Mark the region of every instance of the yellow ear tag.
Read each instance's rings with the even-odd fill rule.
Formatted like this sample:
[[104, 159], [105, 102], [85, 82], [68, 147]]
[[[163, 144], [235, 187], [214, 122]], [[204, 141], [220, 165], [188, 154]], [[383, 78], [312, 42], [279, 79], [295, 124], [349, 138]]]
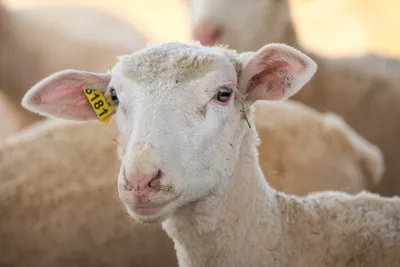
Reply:
[[106, 99], [103, 92], [94, 89], [84, 88], [84, 93], [88, 99], [99, 120], [105, 124], [107, 124], [110, 120], [115, 108], [113, 104], [110, 105], [110, 103], [113, 103], [110, 96]]

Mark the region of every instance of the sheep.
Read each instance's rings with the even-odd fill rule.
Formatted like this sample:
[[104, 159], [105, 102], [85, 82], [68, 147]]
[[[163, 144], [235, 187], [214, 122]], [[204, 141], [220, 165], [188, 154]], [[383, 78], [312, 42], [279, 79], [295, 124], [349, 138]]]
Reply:
[[168, 42], [161, 44], [155, 44], [129, 55], [121, 56], [110, 73], [96, 73], [73, 70], [65, 70], [46, 77], [30, 89], [23, 98], [22, 106], [33, 112], [62, 119], [84, 121], [97, 119], [96, 114], [82, 92], [82, 88], [95, 88], [113, 99], [116, 110], [114, 114], [119, 132], [126, 142], [118, 176], [119, 197], [132, 218], [142, 223], [160, 224], [173, 241], [180, 266], [200, 267], [211, 266], [294, 266], [303, 267], [314, 266], [385, 267], [394, 266], [400, 262], [400, 211], [400, 197], [385, 198], [365, 191], [354, 195], [334, 191], [307, 197], [300, 197], [279, 192], [269, 186], [259, 165], [256, 148], [258, 140], [253, 121], [251, 104], [258, 100], [276, 101], [286, 99], [300, 90], [316, 72], [317, 66], [313, 60], [298, 50], [284, 44], [267, 44], [257, 51], [238, 54], [233, 50], [221, 46], [208, 47], [195, 43]]
[[[116, 140], [112, 139], [119, 133], [113, 120], [105, 127], [96, 122], [84, 124], [55, 120], [43, 120], [6, 139], [0, 150], [0, 215], [0, 250], [4, 256], [0, 257], [0, 266], [51, 266], [55, 267], [70, 266], [136, 266], [157, 266], [176, 267], [177, 263], [172, 242], [159, 227], [145, 228], [128, 223], [115, 194], [116, 183], [108, 177], [118, 172], [118, 161], [115, 156]], [[268, 175], [267, 180], [272, 187], [284, 192], [302, 195], [315, 191], [339, 189], [354, 194], [367, 188], [368, 183], [378, 182], [384, 166], [379, 150], [356, 135], [338, 118], [328, 114], [323, 116], [302, 104], [292, 101], [277, 103], [258, 100], [254, 105], [254, 124], [260, 137], [259, 154], [261, 169]], [[118, 139], [118, 151], [123, 154], [124, 141]], [[151, 251], [157, 251], [158, 256], [147, 260]], [[304, 124], [308, 125], [306, 131], [302, 130]]]
[[319, 66], [318, 71], [299, 93], [291, 97], [321, 112], [332, 112], [342, 117], [354, 130], [381, 149], [384, 155], [386, 169], [381, 183], [371, 190], [383, 196], [390, 196], [400, 194], [400, 165], [398, 161], [400, 150], [397, 139], [400, 134], [400, 123], [397, 119], [400, 115], [400, 62], [396, 59], [370, 54], [362, 56], [337, 58], [328, 58], [308, 51], [299, 44], [291, 18], [289, 0], [262, 0], [258, 1], [200, 0], [188, 1], [193, 31], [193, 38], [199, 40], [204, 44], [212, 44], [216, 42], [227, 45], [240, 52], [258, 50], [264, 43], [274, 42], [285, 43], [309, 55]]
[[332, 113], [322, 114], [303, 104], [292, 100], [277, 103], [264, 101], [257, 101], [254, 105], [254, 119], [257, 132], [260, 138], [260, 143], [258, 147], [260, 165], [263, 172], [267, 177], [268, 182], [273, 188], [286, 193], [301, 196], [317, 191], [335, 190], [354, 194], [364, 190], [368, 190], [380, 182], [384, 171], [384, 161], [381, 151], [358, 134], [338, 116]]
[[[0, 257], [0, 266], [86, 266], [152, 266], [177, 267], [171, 240], [159, 227], [149, 229], [129, 224], [114, 194], [116, 184], [108, 177], [117, 173], [118, 163], [114, 153], [116, 143], [113, 139], [118, 133], [113, 120], [105, 127], [96, 122], [79, 124], [47, 119], [8, 138], [0, 149], [0, 215], [0, 250], [4, 256]], [[259, 154], [261, 169], [269, 175], [267, 179], [271, 186], [284, 192], [302, 195], [315, 191], [334, 189], [354, 193], [367, 189], [369, 184], [378, 182], [384, 167], [382, 157], [378, 149], [353, 132], [340, 118], [330, 114], [323, 115], [302, 104], [292, 101], [277, 103], [258, 100], [254, 105], [255, 128], [260, 136]], [[118, 150], [123, 153], [124, 140], [118, 140]], [[158, 256], [147, 260], [151, 251], [157, 251]]]
[[20, 103], [24, 94], [31, 86], [43, 77], [61, 69], [68, 68], [88, 69], [94, 71], [104, 71], [114, 64], [117, 56], [145, 46], [147, 39], [126, 22], [118, 19], [102, 11], [93, 8], [71, 5], [63, 6], [34, 7], [17, 10], [8, 10], [4, 3], [0, 2], [0, 87], [1, 91], [0, 99], [10, 107], [8, 116], [3, 116], [4, 120], [10, 120], [10, 127], [2, 127], [0, 138], [3, 138], [22, 129], [26, 126], [43, 118], [21, 108]]

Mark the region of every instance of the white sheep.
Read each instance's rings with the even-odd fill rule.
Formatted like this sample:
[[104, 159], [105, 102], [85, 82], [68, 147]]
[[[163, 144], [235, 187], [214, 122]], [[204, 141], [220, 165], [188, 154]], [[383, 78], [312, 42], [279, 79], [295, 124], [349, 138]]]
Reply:
[[[7, 105], [11, 107], [2, 106], [3, 121], [9, 121], [9, 127], [1, 127], [0, 134], [0, 139], [9, 135], [42, 118], [21, 108], [20, 103], [25, 92], [43, 77], [57, 71], [67, 68], [87, 69], [93, 71], [101, 71], [108, 70], [116, 61], [116, 56], [144, 47], [147, 41], [140, 33], [126, 22], [102, 11], [92, 8], [72, 5], [64, 6], [54, 6], [32, 7], [21, 9], [9, 10], [5, 4], [0, 1], [0, 97], [1, 105]], [[4, 111], [10, 113], [4, 116]]]
[[400, 154], [400, 147], [397, 140], [400, 135], [400, 84], [400, 60], [371, 54], [363, 56], [338, 58], [329, 58], [306, 51], [298, 42], [290, 12], [289, 0], [260, 0], [256, 1], [206, 0], [188, 0], [193, 28], [193, 37], [205, 44], [219, 43], [228, 45], [239, 52], [246, 51], [255, 51], [266, 43], [273, 42], [285, 43], [309, 55], [318, 65], [318, 71], [314, 76], [293, 99], [298, 100], [322, 112], [332, 112], [342, 116], [352, 128], [372, 143], [378, 145], [384, 154], [386, 170], [381, 183], [372, 191], [384, 195], [393, 195], [400, 194], [400, 165], [398, 161]]
[[117, 126], [126, 143], [118, 179], [119, 196], [129, 212], [136, 220], [149, 223], [162, 222], [163, 227], [174, 242], [180, 266], [288, 266], [307, 267], [311, 266], [392, 267], [400, 262], [400, 197], [385, 198], [363, 192], [356, 195], [333, 192], [301, 198], [274, 191], [266, 182], [257, 159], [257, 135], [248, 106], [256, 100], [278, 100], [287, 98], [296, 93], [313, 75], [317, 68], [315, 62], [301, 52], [283, 44], [268, 44], [258, 51], [239, 54], [222, 47], [204, 47], [196, 43], [188, 44], [174, 42], [152, 46], [121, 58], [110, 74], [68, 70], [51, 75], [32, 87], [24, 97], [22, 105], [31, 111], [47, 116], [76, 120], [91, 120], [97, 118], [89, 102], [83, 100], [82, 87], [94, 88], [111, 95], [117, 108], [116, 115]]
[[[0, 149], [0, 215], [0, 252], [0, 265], [29, 267], [42, 266], [60, 267], [65, 266], [87, 267], [110, 266], [153, 266], [176, 267], [177, 263], [172, 241], [159, 227], [145, 228], [129, 223], [116, 194], [116, 181], [109, 178], [117, 173], [119, 163], [115, 155], [115, 137], [119, 133], [113, 121], [105, 127], [97, 122], [83, 123], [72, 123], [55, 120], [44, 120], [6, 139]], [[301, 195], [316, 191], [335, 189], [355, 193], [368, 188], [368, 184], [378, 181], [383, 167], [380, 152], [360, 137], [352, 135], [351, 129], [334, 116], [320, 114], [301, 104], [290, 101], [278, 103], [263, 101], [256, 101], [254, 113], [255, 126], [260, 137], [260, 165], [272, 186], [284, 192]], [[157, 251], [157, 257], [148, 257], [153, 251]]]

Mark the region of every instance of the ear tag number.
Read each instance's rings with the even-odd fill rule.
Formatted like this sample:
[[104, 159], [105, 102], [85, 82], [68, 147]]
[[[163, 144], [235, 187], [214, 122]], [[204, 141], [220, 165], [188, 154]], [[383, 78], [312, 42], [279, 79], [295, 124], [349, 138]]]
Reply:
[[110, 96], [106, 99], [103, 92], [94, 89], [84, 88], [84, 93], [88, 99], [99, 120], [105, 124], [108, 124], [114, 111], [114, 105], [110, 105], [109, 103], [113, 103]]

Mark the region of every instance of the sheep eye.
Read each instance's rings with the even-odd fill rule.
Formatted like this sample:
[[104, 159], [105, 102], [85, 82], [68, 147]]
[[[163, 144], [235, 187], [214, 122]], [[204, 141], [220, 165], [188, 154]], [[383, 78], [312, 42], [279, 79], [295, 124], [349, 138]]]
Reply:
[[231, 89], [227, 87], [221, 87], [218, 92], [214, 97], [217, 101], [224, 103], [226, 103], [230, 98], [232, 94], [232, 89]]
[[118, 105], [119, 101], [116, 91], [114, 88], [110, 88], [110, 92], [111, 98], [115, 105]]

